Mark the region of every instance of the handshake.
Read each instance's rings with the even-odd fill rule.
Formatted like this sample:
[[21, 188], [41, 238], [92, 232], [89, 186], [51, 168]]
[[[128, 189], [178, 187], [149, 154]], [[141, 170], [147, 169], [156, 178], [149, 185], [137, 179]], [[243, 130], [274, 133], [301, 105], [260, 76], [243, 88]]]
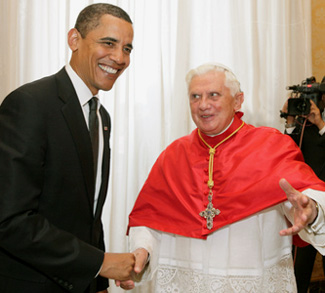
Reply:
[[145, 248], [140, 248], [131, 253], [104, 253], [104, 259], [99, 275], [110, 279], [114, 279], [116, 286], [119, 286], [125, 290], [129, 290], [134, 288], [134, 282], [131, 275], [141, 273], [147, 262], [148, 258], [148, 252]]

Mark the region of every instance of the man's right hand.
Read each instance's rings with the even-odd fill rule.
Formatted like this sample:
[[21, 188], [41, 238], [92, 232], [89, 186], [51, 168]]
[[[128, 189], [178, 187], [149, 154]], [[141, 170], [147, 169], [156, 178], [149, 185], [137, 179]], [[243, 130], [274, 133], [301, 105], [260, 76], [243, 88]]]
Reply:
[[133, 271], [135, 263], [135, 255], [132, 253], [105, 253], [104, 255], [104, 259], [101, 270], [100, 269], [99, 275], [103, 277], [105, 277], [109, 279], [120, 280], [129, 280], [131, 277], [131, 272]]
[[310, 112], [307, 118], [310, 122], [316, 125], [319, 129], [320, 131], [324, 126], [325, 124], [322, 118], [322, 114], [321, 114], [320, 110], [314, 102], [313, 100], [310, 100], [311, 104]]
[[[141, 273], [147, 263], [149, 254], [147, 250], [143, 248], [139, 248], [134, 251], [133, 250], [134, 257], [135, 255], [136, 260], [134, 268], [134, 272], [137, 274]], [[120, 279], [115, 280], [116, 287], [120, 287], [125, 290], [129, 290], [134, 288], [135, 286], [135, 284], [133, 280], [118, 280]]]

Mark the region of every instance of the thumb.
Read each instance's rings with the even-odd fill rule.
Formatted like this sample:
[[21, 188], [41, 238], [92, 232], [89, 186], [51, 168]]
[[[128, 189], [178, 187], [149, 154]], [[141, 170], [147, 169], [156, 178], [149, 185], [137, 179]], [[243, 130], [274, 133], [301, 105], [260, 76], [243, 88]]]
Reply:
[[118, 288], [121, 284], [121, 281], [119, 280], [115, 280], [115, 284]]
[[142, 271], [147, 261], [148, 256], [148, 252], [144, 249], [137, 249], [135, 252], [135, 261], [134, 272], [138, 274], [139, 273]]
[[286, 179], [282, 178], [281, 180], [280, 178], [279, 184], [282, 190], [288, 195], [294, 193], [296, 191]]

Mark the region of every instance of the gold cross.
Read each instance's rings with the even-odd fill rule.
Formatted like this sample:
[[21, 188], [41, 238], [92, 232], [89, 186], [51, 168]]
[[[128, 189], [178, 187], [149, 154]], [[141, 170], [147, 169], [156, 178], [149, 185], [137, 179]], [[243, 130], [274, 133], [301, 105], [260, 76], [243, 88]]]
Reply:
[[202, 217], [206, 218], [207, 222], [207, 227], [210, 231], [213, 227], [213, 219], [215, 216], [220, 214], [220, 210], [214, 208], [212, 202], [209, 202], [206, 209], [198, 214]]

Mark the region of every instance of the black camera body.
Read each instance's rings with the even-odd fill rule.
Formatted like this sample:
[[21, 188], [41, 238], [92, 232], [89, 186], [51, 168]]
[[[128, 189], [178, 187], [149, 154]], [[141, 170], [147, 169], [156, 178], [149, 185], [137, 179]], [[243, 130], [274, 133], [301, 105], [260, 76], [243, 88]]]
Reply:
[[309, 98], [289, 98], [288, 101], [288, 115], [293, 116], [308, 115], [310, 112], [310, 108], [311, 104]]
[[288, 86], [286, 90], [292, 90], [291, 96], [295, 95], [297, 97], [288, 98], [288, 110], [287, 115], [293, 116], [297, 116], [308, 115], [310, 112], [311, 100], [318, 106], [319, 101], [321, 100], [322, 94], [325, 94], [325, 83], [317, 83], [315, 77], [311, 77], [303, 81], [301, 85]]

